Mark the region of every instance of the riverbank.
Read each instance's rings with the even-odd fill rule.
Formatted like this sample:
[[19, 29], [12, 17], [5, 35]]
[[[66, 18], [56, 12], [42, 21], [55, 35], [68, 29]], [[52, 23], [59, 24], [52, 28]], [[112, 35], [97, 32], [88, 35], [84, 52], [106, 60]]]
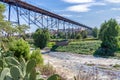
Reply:
[[110, 59], [104, 58], [100, 58], [89, 55], [85, 55], [75, 54], [63, 52], [49, 52], [48, 54], [44, 54], [43, 56], [45, 61], [45, 63], [49, 63], [56, 69], [59, 74], [61, 74], [67, 78], [69, 78], [66, 80], [73, 80], [74, 76], [77, 76], [80, 72], [81, 71], [86, 73], [91, 72], [91, 74], [94, 74], [92, 75], [97, 76], [98, 79], [99, 77], [99, 80], [112, 80], [110, 79], [115, 80], [113, 79], [118, 80], [120, 80], [120, 75], [119, 77], [120, 71], [120, 60], [116, 59], [112, 59], [108, 58]]

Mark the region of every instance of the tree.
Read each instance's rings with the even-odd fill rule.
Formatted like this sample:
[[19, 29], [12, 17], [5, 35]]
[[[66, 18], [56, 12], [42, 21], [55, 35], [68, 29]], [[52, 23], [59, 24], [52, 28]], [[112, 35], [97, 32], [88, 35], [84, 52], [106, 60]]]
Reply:
[[108, 24], [105, 20], [105, 22], [101, 24], [101, 26], [98, 37], [99, 37], [100, 40], [102, 40], [104, 31], [108, 26], [106, 25]]
[[76, 36], [76, 39], [81, 39], [81, 34], [79, 32]]
[[4, 21], [4, 17], [3, 13], [5, 12], [5, 6], [2, 4], [0, 4], [0, 33], [3, 34], [3, 30], [6, 25], [6, 21]]
[[23, 25], [16, 26], [16, 28], [20, 36], [22, 36], [25, 40], [25, 32], [31, 28], [25, 24], [21, 24]]
[[60, 38], [65, 38], [65, 36], [64, 32], [58, 32], [57, 36]]
[[5, 12], [5, 5], [1, 4], [0, 5], [0, 22], [3, 21], [4, 21], [4, 17], [3, 13]]
[[49, 29], [37, 29], [35, 33], [33, 34], [34, 44], [41, 49], [45, 47], [46, 47], [47, 44], [50, 38], [50, 34], [48, 30]]
[[106, 20], [101, 26], [99, 37], [102, 41], [101, 45], [102, 46], [98, 49], [97, 54], [105, 56], [113, 56], [115, 51], [120, 48], [120, 26], [115, 19], [110, 19], [110, 20], [106, 22]]
[[96, 26], [94, 29], [93, 27], [92, 34], [95, 39], [96, 38], [98, 37], [98, 30]]
[[0, 32], [3, 36], [4, 35], [8, 37], [12, 35], [13, 33], [14, 35], [14, 31], [15, 29], [14, 28], [9, 21], [5, 21], [4, 19], [4, 15], [3, 14], [5, 11], [5, 5], [1, 4], [0, 5]]
[[81, 31], [81, 35], [83, 39], [86, 38], [87, 38], [87, 32], [88, 31], [85, 30]]

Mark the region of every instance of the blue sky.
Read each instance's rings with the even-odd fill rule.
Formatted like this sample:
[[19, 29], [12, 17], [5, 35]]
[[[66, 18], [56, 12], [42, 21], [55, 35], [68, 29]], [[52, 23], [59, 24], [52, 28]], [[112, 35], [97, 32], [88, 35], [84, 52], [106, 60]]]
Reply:
[[82, 23], [91, 27], [96, 27], [94, 26], [100, 27], [100, 24], [104, 22], [104, 21], [109, 19], [111, 18], [115, 18], [120, 24], [120, 0], [23, 0], [31, 4], [35, 5], [39, 7], [56, 13], [60, 15], [76, 21]]
[[[106, 20], [110, 20], [108, 19], [112, 18], [116, 19], [120, 24], [120, 0], [21, 0], [36, 6], [37, 6], [46, 10], [53, 12], [62, 16], [78, 22], [86, 25], [93, 28], [93, 27], [97, 27], [100, 28], [101, 23], [102, 23]], [[13, 10], [11, 19], [15, 20], [16, 19], [13, 19], [17, 17], [14, 11]], [[31, 27], [30, 32], [31, 32], [35, 31], [38, 27]], [[7, 18], [8, 15], [8, 6], [7, 5], [6, 10], [5, 14]], [[22, 23], [27, 23], [23, 20], [21, 20]]]

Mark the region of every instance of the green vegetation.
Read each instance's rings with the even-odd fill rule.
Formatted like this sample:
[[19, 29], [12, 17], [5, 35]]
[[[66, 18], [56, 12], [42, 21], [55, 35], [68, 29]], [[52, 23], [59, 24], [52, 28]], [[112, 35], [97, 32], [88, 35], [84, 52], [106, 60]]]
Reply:
[[35, 59], [37, 64], [39, 65], [43, 65], [43, 60], [41, 52], [40, 54], [40, 49], [37, 49], [33, 51], [30, 58], [33, 59]]
[[120, 65], [118, 64], [116, 64], [112, 67], [116, 68], [120, 68]]
[[94, 38], [98, 38], [98, 30], [97, 27], [93, 28], [92, 33], [92, 34]]
[[[115, 56], [120, 56], [120, 26], [115, 19], [110, 19], [109, 21], [105, 21], [101, 26], [100, 31], [95, 27], [92, 31], [93, 38], [92, 36], [92, 38], [88, 36], [88, 32], [87, 30], [83, 30], [77, 31], [76, 30], [69, 32], [69, 31], [65, 33], [66, 32], [61, 32], [50, 34], [48, 30], [49, 29], [37, 29], [30, 39], [25, 39], [27, 38], [31, 36], [24, 33], [31, 28], [24, 24], [18, 26], [16, 25], [13, 26], [12, 23], [9, 22], [4, 20], [4, 16], [3, 14], [5, 11], [5, 6], [1, 4], [0, 5], [0, 51], [0, 80], [45, 80], [41, 78], [41, 74], [44, 75], [48, 75], [48, 73], [50, 77], [46, 80], [64, 80], [57, 74], [55, 74], [53, 67], [44, 65], [44, 61], [41, 53], [40, 50], [46, 47], [52, 48], [51, 50], [63, 52], [68, 52], [81, 54], [92, 55], [94, 54], [96, 57], [96, 55], [105, 57], [106, 56], [112, 56], [117, 55]], [[55, 41], [61, 41], [67, 37], [68, 38], [70, 42], [68, 45], [64, 46], [57, 46], [55, 45]], [[41, 49], [32, 50], [30, 54], [30, 47], [35, 48], [37, 47]], [[118, 64], [116, 64], [112, 67], [116, 68], [120, 67], [120, 65]], [[37, 73], [37, 68], [41, 69], [40, 72], [41, 73]], [[93, 66], [95, 64], [85, 64], [89, 66]], [[51, 43], [50, 41], [50, 37], [52, 38]], [[52, 73], [52, 77], [51, 75]]]
[[80, 33], [79, 32], [76, 36], [77, 41], [78, 40], [82, 39], [82, 37]]
[[83, 41], [79, 42], [72, 42], [66, 46], [60, 46], [55, 49], [55, 51], [66, 52], [76, 53], [81, 54], [93, 54], [100, 46], [101, 41]]
[[34, 42], [35, 46], [40, 47], [38, 48], [42, 49], [47, 46], [48, 40], [49, 42], [50, 36], [49, 31], [46, 29], [37, 29], [35, 33], [33, 35]]
[[19, 36], [23, 38], [25, 41], [26, 37], [25, 32], [31, 28], [25, 24], [21, 24], [23, 25], [16, 26], [16, 29], [19, 34]]
[[20, 58], [22, 56], [27, 60], [29, 58], [30, 48], [28, 43], [22, 39], [18, 39], [20, 40], [15, 40], [12, 42], [11, 43], [9, 47], [10, 48], [8, 49], [14, 53], [14, 56], [17, 56], [15, 57]]
[[86, 30], [83, 30], [79, 33], [81, 33], [82, 39], [83, 39], [87, 38], [87, 34], [88, 34]]
[[[29, 28], [28, 26], [24, 24], [22, 25], [16, 26], [18, 25], [11, 25], [13, 24], [9, 22], [4, 20], [4, 16], [3, 14], [5, 10], [5, 6], [2, 4], [0, 4], [0, 80], [44, 80], [44, 79], [42, 75], [41, 76], [41, 72], [37, 73], [37, 68], [42, 68], [40, 67], [46, 68], [43, 63], [43, 58], [41, 53], [40, 55], [40, 50], [38, 49], [34, 50], [31, 54], [30, 51], [30, 45], [29, 45], [30, 43], [33, 48], [33, 46], [36, 47], [32, 44], [35, 42], [36, 46], [40, 48], [44, 48], [47, 44], [49, 40], [50, 35], [47, 29], [40, 29], [36, 30], [36, 31], [33, 36], [34, 38], [34, 42], [33, 39], [25, 39], [32, 35], [30, 35], [26, 36], [26, 32]], [[47, 76], [49, 78], [47, 79], [45, 77], [45, 80], [62, 80], [60, 76], [54, 73], [55, 74], [49, 74], [51, 75]], [[50, 43], [49, 46], [50, 46], [54, 45], [54, 43]]]
[[[36, 65], [36, 61], [34, 59], [28, 60], [26, 63], [23, 57], [22, 59], [21, 57], [20, 62], [16, 59], [13, 57], [5, 57], [1, 60], [0, 61], [0, 80], [45, 80], [41, 78], [43, 77], [37, 77], [41, 74], [36, 74], [36, 70], [35, 69]], [[55, 74], [51, 76], [46, 80], [61, 80], [60, 76], [56, 74]]]
[[55, 42], [48, 42], [47, 47], [52, 48], [55, 44]]
[[120, 47], [120, 27], [116, 20], [114, 19], [110, 19], [109, 21], [105, 22], [101, 25], [101, 27], [99, 35], [99, 39], [102, 41], [101, 46], [95, 53], [95, 55], [104, 56], [114, 56], [115, 51], [119, 49]]

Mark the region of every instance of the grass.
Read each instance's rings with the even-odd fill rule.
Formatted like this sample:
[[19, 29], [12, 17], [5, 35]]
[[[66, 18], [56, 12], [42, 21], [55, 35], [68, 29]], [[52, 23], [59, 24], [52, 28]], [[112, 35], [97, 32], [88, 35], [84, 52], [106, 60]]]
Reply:
[[88, 54], [88, 55], [92, 54], [99, 48], [101, 41], [75, 41], [70, 43], [66, 46], [60, 46], [55, 49], [57, 51], [64, 52], [68, 52], [82, 54]]
[[[57, 74], [57, 72], [54, 67], [50, 64], [49, 63], [47, 64], [37, 68], [39, 74], [40, 71], [42, 76], [43, 75], [45, 79], [45, 80], [49, 77], [55, 74]], [[65, 77], [59, 74], [60, 78], [60, 80], [66, 80]]]
[[55, 42], [49, 42], [47, 45], [48, 48], [52, 48], [55, 44]]
[[120, 64], [116, 64], [112, 67], [116, 68], [120, 68]]

